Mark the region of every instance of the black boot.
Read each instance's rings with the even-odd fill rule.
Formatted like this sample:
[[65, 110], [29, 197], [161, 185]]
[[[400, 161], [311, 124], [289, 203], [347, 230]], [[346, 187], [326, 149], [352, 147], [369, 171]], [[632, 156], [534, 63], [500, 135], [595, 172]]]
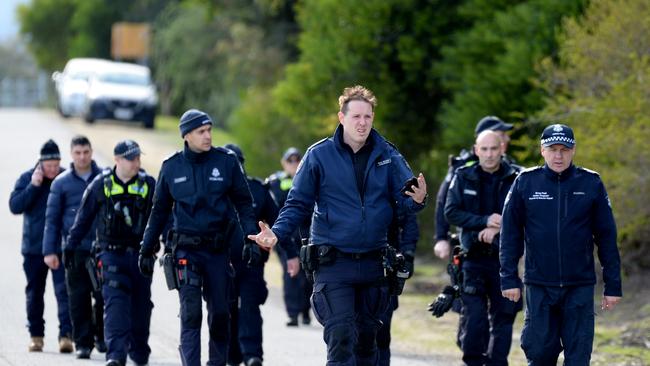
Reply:
[[256, 357], [252, 357], [246, 361], [246, 366], [262, 366], [262, 362], [260, 358]]
[[298, 317], [296, 316], [291, 316], [288, 321], [287, 320], [286, 326], [293, 327], [298, 326]]
[[89, 359], [91, 354], [92, 349], [88, 347], [78, 347], [76, 351], [76, 358], [79, 359]]

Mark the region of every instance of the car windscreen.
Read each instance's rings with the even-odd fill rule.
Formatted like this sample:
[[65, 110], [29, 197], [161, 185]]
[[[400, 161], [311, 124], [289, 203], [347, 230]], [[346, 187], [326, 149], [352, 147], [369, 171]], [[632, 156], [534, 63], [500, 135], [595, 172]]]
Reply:
[[97, 76], [97, 79], [102, 82], [107, 83], [134, 85], [146, 86], [150, 84], [149, 76], [143, 75], [134, 74], [126, 73], [105, 73]]

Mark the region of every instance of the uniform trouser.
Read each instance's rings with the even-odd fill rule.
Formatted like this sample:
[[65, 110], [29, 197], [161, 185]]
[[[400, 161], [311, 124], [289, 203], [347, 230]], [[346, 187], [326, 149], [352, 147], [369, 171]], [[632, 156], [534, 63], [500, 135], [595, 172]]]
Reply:
[[513, 323], [517, 313], [522, 307], [522, 301], [515, 303], [503, 297], [500, 288], [499, 266], [495, 262], [490, 265], [475, 265], [469, 260], [463, 264], [464, 283], [461, 297], [463, 305], [460, 322], [461, 326], [459, 339], [465, 365], [471, 366], [494, 365], [508, 365], [507, 357], [511, 348]]
[[589, 365], [594, 335], [594, 286], [549, 287], [526, 284], [526, 309], [524, 326], [521, 337], [521, 345], [531, 366], [538, 366], [555, 365], [560, 352], [564, 350], [564, 366]]
[[69, 307], [73, 330], [73, 338], [77, 348], [93, 348], [95, 340], [104, 340], [103, 312], [103, 299], [100, 291], [93, 291], [92, 285], [89, 274], [85, 266], [88, 255], [83, 252], [75, 251], [74, 267], [65, 269], [66, 282], [69, 300]]
[[378, 351], [378, 366], [389, 366], [391, 355], [390, 349], [391, 337], [391, 324], [393, 312], [398, 308], [398, 296], [390, 296], [390, 303], [388, 309], [380, 318], [382, 325], [378, 331], [376, 339]]
[[221, 366], [226, 364], [229, 339], [229, 296], [232, 286], [233, 271], [227, 252], [216, 253], [205, 250], [188, 250], [177, 248], [175, 257], [178, 264], [181, 259], [186, 261], [185, 269], [187, 273], [187, 280], [182, 283], [179, 290], [181, 321], [180, 350], [182, 365], [187, 366], [200, 366], [201, 346], [200, 332], [202, 319], [202, 297], [206, 301], [208, 314], [207, 320], [209, 331], [209, 351], [208, 366]]
[[283, 297], [287, 313], [289, 317], [295, 317], [301, 314], [305, 315], [308, 314], [311, 306], [310, 301], [312, 290], [312, 285], [307, 278], [305, 272], [301, 269], [295, 277], [291, 277], [287, 271], [287, 259], [286, 252], [278, 247], [276, 247], [283, 270]]
[[[25, 290], [26, 297], [27, 325], [31, 337], [44, 337], [44, 326], [45, 322], [43, 318], [44, 310], [44, 297], [48, 272], [49, 268], [44, 262], [43, 255], [23, 254], [23, 267], [27, 282]], [[57, 312], [59, 323], [59, 337], [65, 336], [70, 337], [72, 330], [69, 312], [68, 296], [65, 284], [65, 273], [62, 265], [56, 270], [52, 270], [52, 279], [57, 305]]]
[[312, 298], [312, 308], [317, 319], [324, 327], [324, 340], [327, 345], [327, 366], [377, 365], [378, 357], [376, 342], [376, 334], [381, 325], [380, 317], [386, 312], [389, 304], [389, 297], [388, 289], [383, 280], [383, 270], [380, 259], [376, 258], [353, 259], [349, 258], [337, 258], [333, 264], [321, 265], [315, 273], [315, 280]]
[[264, 277], [264, 263], [248, 268], [242, 261], [233, 259], [233, 263], [235, 270], [234, 286], [232, 294], [231, 305], [230, 342], [228, 356], [228, 363], [233, 364], [238, 364], [253, 357], [263, 358], [262, 337], [262, 326], [263, 322], [260, 310], [260, 305], [264, 304], [268, 296], [268, 291]]
[[107, 348], [106, 359], [114, 359], [126, 363], [127, 353], [136, 364], [147, 364], [151, 350], [148, 344], [151, 314], [153, 306], [151, 299], [151, 285], [152, 279], [143, 276], [138, 269], [138, 253], [134, 251], [121, 252], [109, 251], [103, 251], [99, 257], [103, 275], [102, 291], [104, 299], [104, 329]]

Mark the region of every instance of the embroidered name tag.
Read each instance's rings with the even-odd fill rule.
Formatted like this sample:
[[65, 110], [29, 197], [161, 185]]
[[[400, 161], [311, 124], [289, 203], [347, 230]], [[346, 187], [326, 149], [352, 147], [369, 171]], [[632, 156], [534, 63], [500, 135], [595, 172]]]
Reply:
[[477, 194], [478, 193], [474, 190], [466, 189], [464, 189], [463, 193], [468, 195], [472, 195], [476, 196]]
[[380, 166], [382, 166], [388, 164], [391, 162], [391, 159], [387, 159], [382, 161], [381, 161], [377, 163], [378, 168]]
[[553, 197], [551, 196], [546, 192], [534, 192], [533, 195], [528, 198], [530, 200], [553, 200]]
[[181, 183], [187, 181], [187, 177], [185, 176], [182, 177], [174, 178], [174, 183]]

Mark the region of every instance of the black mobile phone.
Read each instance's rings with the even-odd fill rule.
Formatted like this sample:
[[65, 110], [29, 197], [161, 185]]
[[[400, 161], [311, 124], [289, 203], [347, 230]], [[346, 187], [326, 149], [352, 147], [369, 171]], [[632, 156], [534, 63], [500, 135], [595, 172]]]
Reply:
[[415, 176], [407, 181], [401, 189], [401, 193], [405, 195], [406, 195], [406, 192], [409, 192], [414, 193], [412, 186], [414, 186], [419, 187], [417, 178]]

